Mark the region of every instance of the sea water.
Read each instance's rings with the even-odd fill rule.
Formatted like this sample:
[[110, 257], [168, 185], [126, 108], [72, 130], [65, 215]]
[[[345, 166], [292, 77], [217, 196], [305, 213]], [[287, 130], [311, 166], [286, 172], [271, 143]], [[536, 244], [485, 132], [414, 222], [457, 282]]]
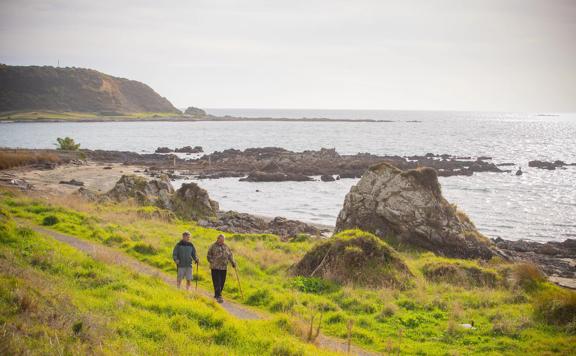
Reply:
[[[363, 152], [392, 155], [423, 155], [427, 153], [446, 153], [457, 156], [491, 156], [495, 163], [514, 163], [511, 173], [477, 173], [470, 177], [450, 177], [440, 178], [444, 195], [469, 215], [481, 231], [490, 237], [546, 241], [576, 238], [576, 166], [550, 171], [526, 167], [529, 160], [562, 160], [568, 163], [576, 163], [576, 114], [440, 112], [319, 110], [208, 109], [213, 115], [230, 115], [248, 117], [360, 119], [387, 120], [391, 122], [152, 122], [52, 123], [0, 123], [0, 147], [53, 148], [57, 137], [72, 136], [83, 148], [132, 151], [151, 153], [159, 146], [175, 147], [201, 145], [207, 153], [226, 149], [274, 146], [296, 151], [335, 147], [341, 155]], [[334, 182], [272, 182], [261, 183], [239, 182], [237, 178], [197, 181], [226, 210], [230, 209], [273, 217], [281, 216], [333, 226], [346, 194], [357, 180], [345, 179]], [[521, 167], [524, 173], [521, 177], [512, 174]]]

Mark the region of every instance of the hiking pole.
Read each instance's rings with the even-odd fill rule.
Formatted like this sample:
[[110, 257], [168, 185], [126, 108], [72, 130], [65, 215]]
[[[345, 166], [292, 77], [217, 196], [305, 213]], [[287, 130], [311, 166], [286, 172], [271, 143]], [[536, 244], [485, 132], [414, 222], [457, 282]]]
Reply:
[[242, 299], [244, 299], [243, 294], [241, 287], [238, 271], [237, 267], [234, 267], [236, 278], [237, 278], [238, 286], [241, 296]]
[[195, 288], [196, 293], [198, 289], [199, 270], [199, 265], [196, 261], [196, 271], [197, 271], [196, 275]]

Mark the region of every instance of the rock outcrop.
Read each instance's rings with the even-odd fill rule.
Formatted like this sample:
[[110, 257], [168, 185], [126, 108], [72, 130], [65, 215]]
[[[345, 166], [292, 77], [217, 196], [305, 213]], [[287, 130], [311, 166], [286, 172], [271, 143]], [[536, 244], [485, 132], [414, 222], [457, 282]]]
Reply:
[[270, 221], [250, 214], [232, 211], [218, 212], [216, 219], [199, 220], [199, 225], [216, 229], [227, 232], [236, 233], [274, 234], [284, 238], [294, 237], [300, 234], [304, 234], [314, 236], [318, 236], [322, 235], [323, 231], [311, 225], [299, 221], [287, 219], [282, 217], [277, 217]]
[[215, 216], [219, 209], [219, 205], [217, 202], [210, 199], [207, 190], [200, 188], [196, 183], [184, 183], [174, 194], [171, 200], [172, 210], [179, 216], [183, 218], [196, 220], [200, 218]]
[[435, 169], [425, 168], [402, 171], [384, 162], [369, 168], [357, 184], [351, 188], [345, 199], [343, 208], [339, 214], [336, 225], [336, 231], [357, 228], [371, 232], [386, 240], [393, 241], [401, 245], [411, 245], [448, 257], [488, 259], [499, 253], [491, 242], [477, 231], [474, 225], [467, 217], [443, 198]]
[[185, 147], [177, 148], [176, 147], [175, 152], [180, 153], [201, 153], [203, 152], [203, 148], [200, 146], [190, 147], [192, 146], [183, 146]]
[[155, 205], [162, 208], [172, 209], [172, 197], [174, 190], [167, 176], [160, 177], [160, 179], [148, 180], [143, 177], [135, 175], [123, 175], [113, 188], [105, 196], [113, 201], [120, 202], [130, 199], [134, 199], [138, 204], [147, 205]]
[[199, 118], [206, 117], [207, 115], [207, 113], [203, 110], [199, 108], [193, 107], [188, 107], [184, 112], [184, 114]]
[[552, 241], [544, 243], [523, 240], [513, 241], [497, 238], [493, 240], [497, 247], [500, 249], [513, 260], [534, 263], [546, 274], [551, 281], [568, 288], [576, 289], [576, 239], [568, 239], [562, 242], [558, 242]]
[[412, 274], [397, 252], [383, 241], [370, 233], [354, 230], [340, 233], [311, 249], [304, 256], [292, 269], [292, 274], [308, 277], [318, 277], [339, 283], [374, 288], [386, 287], [391, 288], [404, 288], [410, 286]]
[[576, 165], [576, 163], [571, 164], [567, 164], [566, 162], [559, 160], [552, 162], [536, 160], [531, 160], [533, 161], [529, 161], [528, 166], [530, 167], [549, 170], [554, 170], [558, 168], [561, 168], [572, 165]]

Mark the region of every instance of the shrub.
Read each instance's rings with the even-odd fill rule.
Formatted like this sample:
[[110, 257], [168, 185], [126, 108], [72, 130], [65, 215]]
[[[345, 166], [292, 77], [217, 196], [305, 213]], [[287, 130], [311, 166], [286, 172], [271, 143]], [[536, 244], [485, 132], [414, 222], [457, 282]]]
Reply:
[[529, 263], [521, 263], [514, 266], [512, 273], [512, 278], [515, 284], [523, 289], [528, 291], [532, 291], [538, 288], [540, 284], [546, 280], [545, 276], [542, 272], [535, 264]]
[[292, 343], [291, 343], [286, 340], [283, 340], [278, 342], [272, 347], [271, 352], [272, 355], [281, 356], [301, 356], [305, 354], [301, 347], [298, 347]]
[[141, 254], [150, 255], [154, 255], [158, 253], [157, 249], [151, 245], [149, 244], [144, 244], [140, 243], [135, 245], [132, 249], [136, 252]]
[[59, 223], [59, 219], [55, 216], [53, 215], [49, 215], [44, 218], [42, 222], [42, 225], [47, 226], [52, 226], [58, 223]]
[[308, 277], [298, 276], [293, 278], [290, 284], [291, 287], [303, 292], [308, 293], [321, 294], [321, 293], [330, 291], [336, 289], [334, 284], [320, 278], [314, 277]]
[[75, 143], [74, 139], [69, 137], [64, 137], [66, 138], [57, 138], [57, 149], [60, 150], [75, 151], [79, 149], [80, 145]]
[[423, 266], [422, 271], [426, 279], [435, 282], [441, 282], [470, 288], [484, 286], [494, 287], [498, 284], [499, 278], [496, 272], [483, 268], [473, 264], [468, 264], [457, 262], [443, 262], [434, 262], [428, 263]]
[[576, 322], [576, 293], [571, 291], [558, 289], [553, 289], [540, 293], [534, 297], [534, 310], [536, 317], [550, 324], [559, 325], [567, 325]]
[[268, 304], [272, 299], [271, 295], [270, 294], [267, 290], [258, 290], [252, 294], [247, 298], [246, 303], [246, 304], [255, 306]]

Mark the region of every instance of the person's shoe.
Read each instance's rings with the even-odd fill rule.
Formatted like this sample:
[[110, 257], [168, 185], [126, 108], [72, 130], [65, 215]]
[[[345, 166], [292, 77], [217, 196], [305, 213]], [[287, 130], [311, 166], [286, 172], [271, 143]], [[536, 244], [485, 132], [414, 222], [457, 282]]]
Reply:
[[224, 301], [222, 297], [218, 297], [217, 300], [218, 303], [222, 304]]

